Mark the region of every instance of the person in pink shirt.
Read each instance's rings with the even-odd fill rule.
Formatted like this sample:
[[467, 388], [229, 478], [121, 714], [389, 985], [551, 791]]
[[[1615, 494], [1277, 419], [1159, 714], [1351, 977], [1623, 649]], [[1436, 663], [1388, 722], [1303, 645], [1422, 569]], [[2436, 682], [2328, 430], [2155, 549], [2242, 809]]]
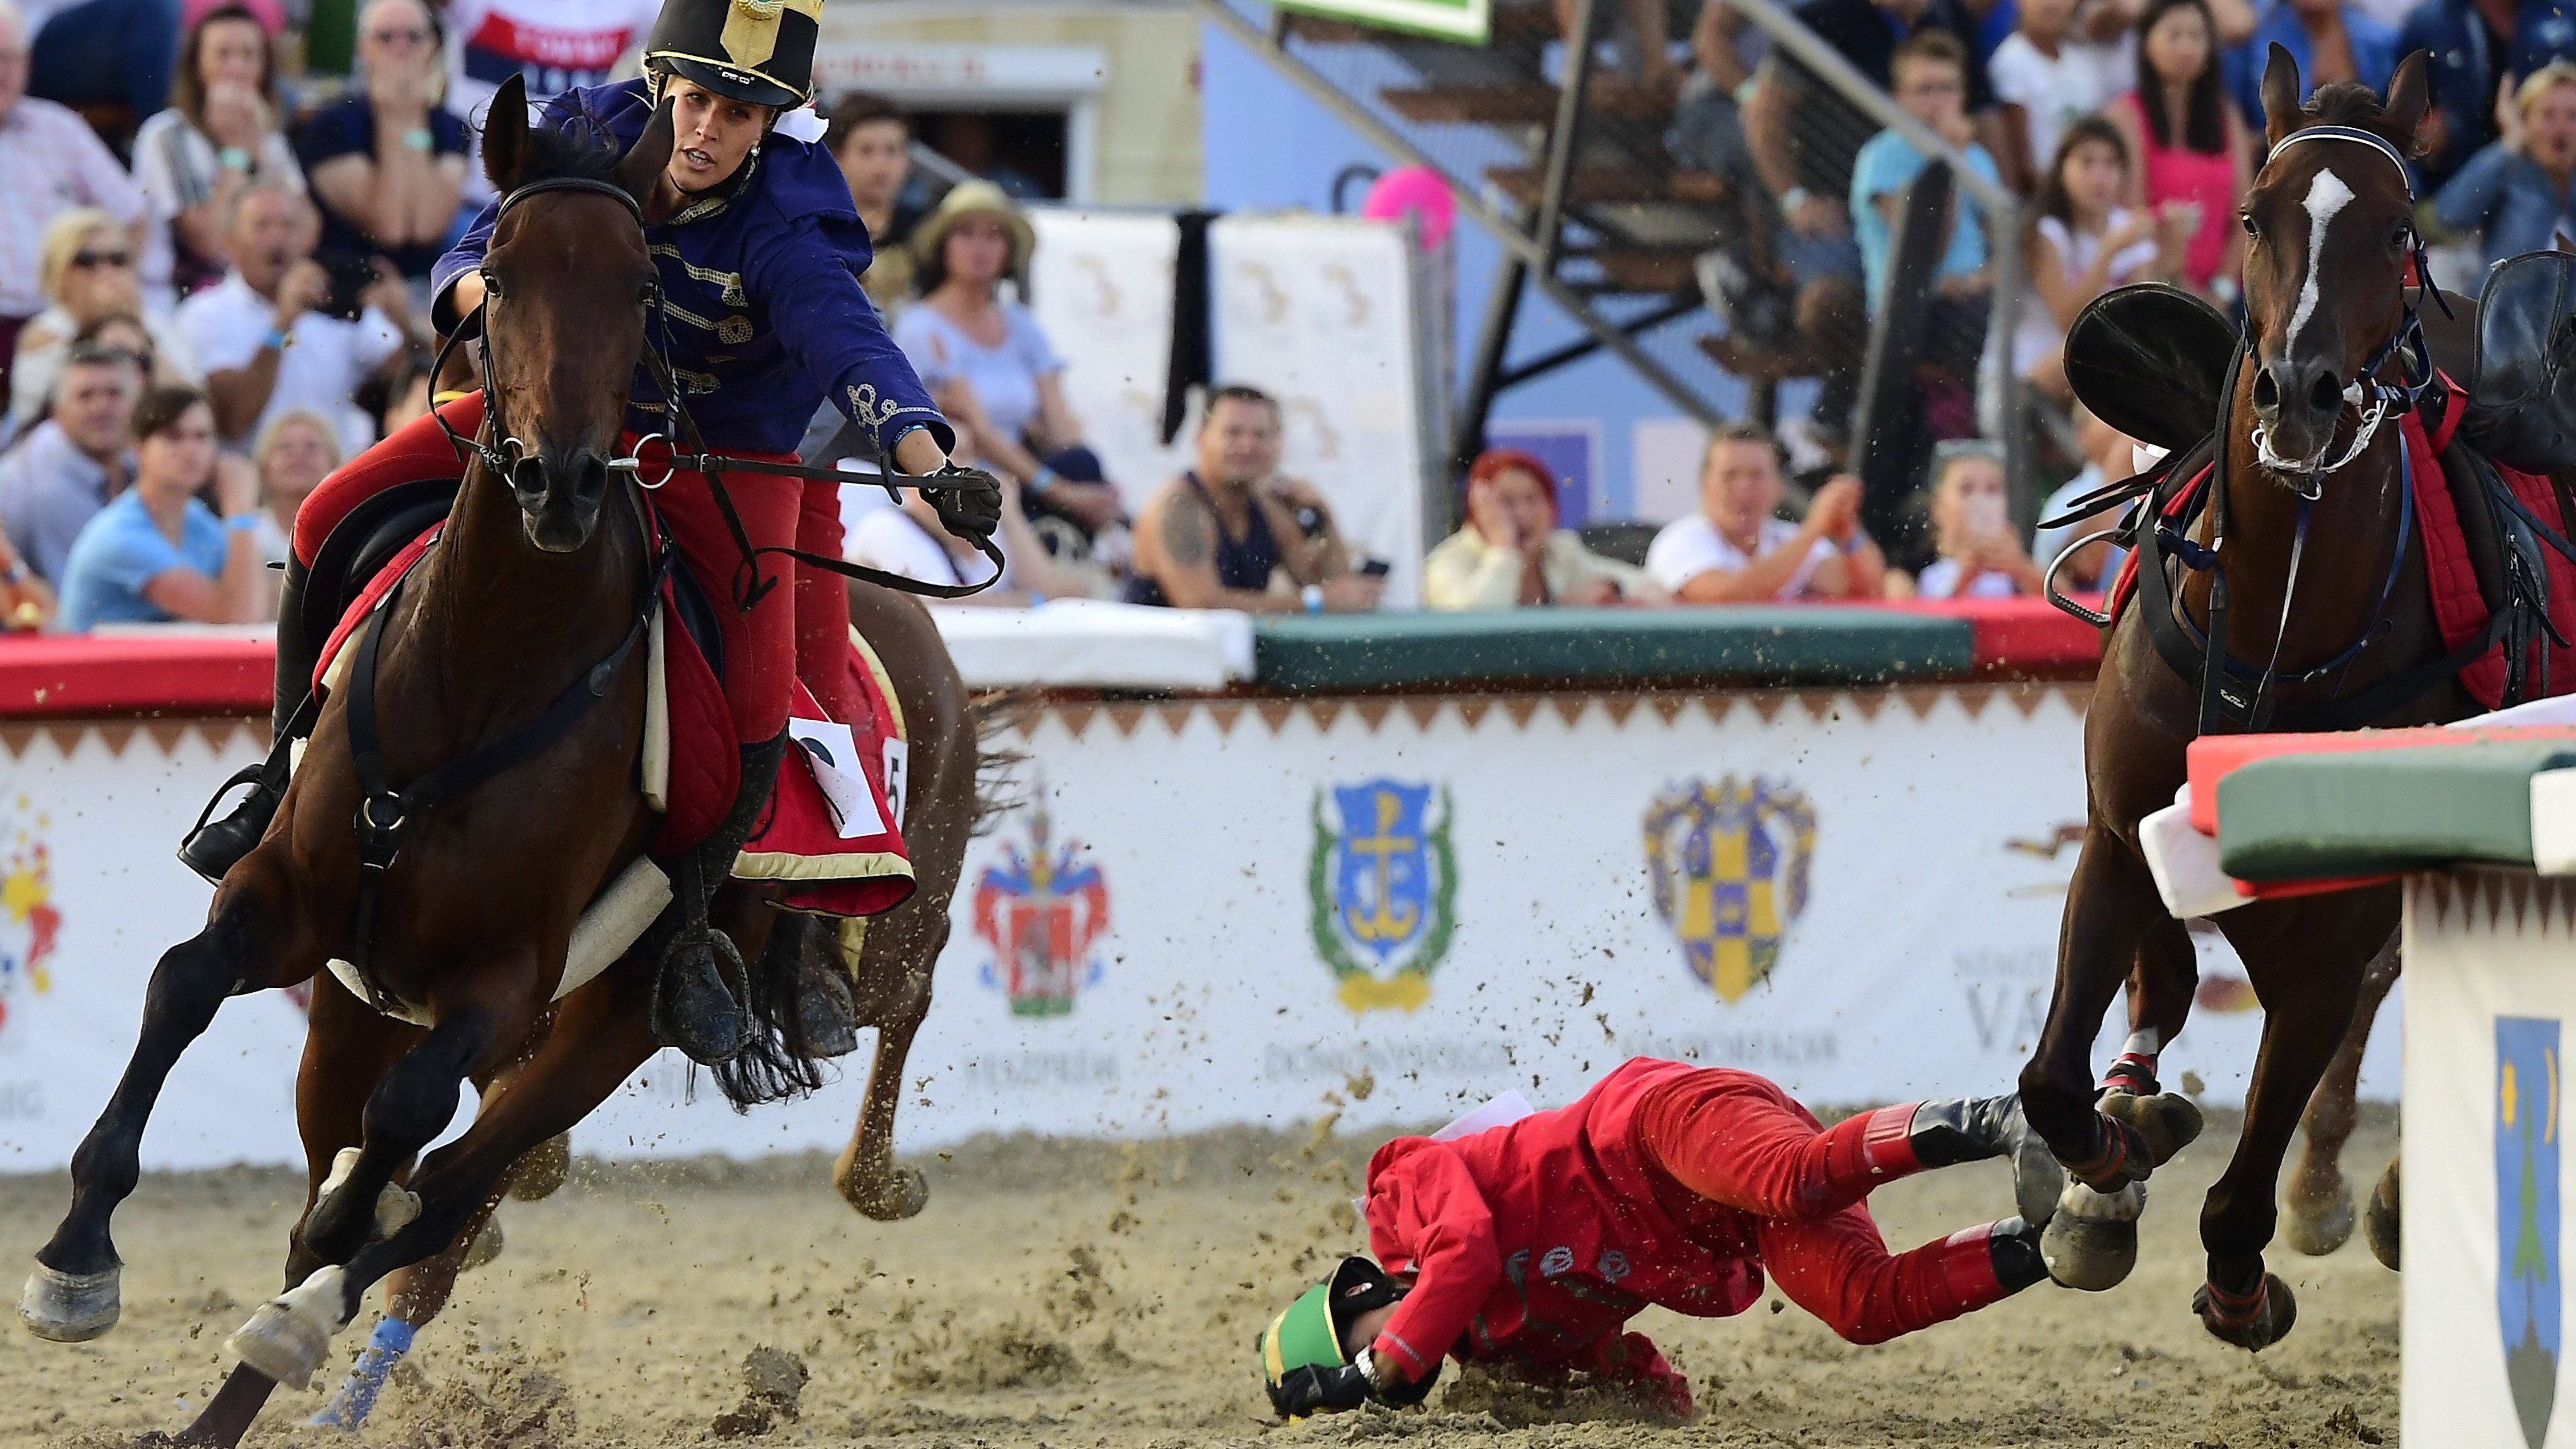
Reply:
[[2238, 221], [2239, 206], [2250, 184], [2251, 149], [2244, 124], [2223, 90], [2216, 26], [2204, 0], [2152, 0], [2139, 22], [2138, 89], [2116, 99], [2107, 113], [2139, 164], [2131, 168], [2126, 205], [2132, 210], [2155, 216], [2179, 215], [2190, 223], [2179, 280], [2222, 304], [2234, 298], [2245, 238]]

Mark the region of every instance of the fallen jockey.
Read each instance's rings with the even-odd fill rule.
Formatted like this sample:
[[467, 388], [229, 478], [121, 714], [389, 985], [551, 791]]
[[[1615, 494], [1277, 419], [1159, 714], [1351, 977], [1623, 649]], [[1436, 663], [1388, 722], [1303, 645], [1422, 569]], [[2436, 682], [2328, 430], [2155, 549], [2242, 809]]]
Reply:
[[[545, 106], [546, 125], [580, 140], [631, 149], [661, 112], [670, 115], [674, 150], [643, 209], [664, 303], [653, 332], [681, 396], [666, 399], [648, 367], [635, 375], [624, 450], [652, 464], [689, 417], [712, 450], [786, 465], [816, 408], [828, 397], [879, 446], [892, 482], [933, 475], [948, 483], [932, 497], [943, 523], [962, 538], [989, 539], [999, 519], [999, 486], [950, 460], [954, 436], [858, 285], [872, 252], [835, 161], [822, 147], [774, 131], [780, 115], [811, 97], [817, 7], [669, 0], [645, 48], [643, 80], [567, 90]], [[656, 857], [676, 889], [678, 915], [655, 991], [654, 1034], [704, 1064], [734, 1057], [749, 1034], [740, 954], [705, 911], [768, 805], [787, 744], [791, 693], [800, 679], [832, 721], [856, 723], [844, 581], [812, 565], [744, 555], [792, 547], [831, 560], [842, 556], [837, 484], [739, 469], [726, 474], [737, 525], [704, 474], [678, 470], [653, 487], [652, 505], [713, 614], [723, 693], [740, 758], [698, 762], [738, 782], [721, 814], [691, 847]], [[182, 860], [216, 882], [266, 835], [287, 787], [292, 736], [310, 727], [316, 657], [329, 632], [306, 619], [307, 590], [336, 601], [351, 581], [313, 574], [337, 525], [408, 484], [462, 478], [468, 457], [445, 429], [470, 435], [484, 423], [482, 394], [469, 393], [387, 438], [330, 476], [300, 508], [279, 612], [274, 747], [268, 761], [238, 781], [252, 790], [229, 814], [202, 824], [181, 847]], [[487, 276], [483, 262], [501, 207], [496, 201], [434, 269], [436, 315], [472, 336], [484, 305], [503, 306], [506, 278]]]
[[[2046, 1278], [2039, 1233], [2063, 1179], [2043, 1143], [2026, 1129], [2014, 1096], [1884, 1106], [1827, 1128], [1778, 1086], [1752, 1073], [1640, 1058], [1618, 1067], [1573, 1105], [1448, 1139], [1402, 1137], [1377, 1150], [1368, 1168], [1364, 1211], [1373, 1258], [1351, 1258], [1274, 1320], [1259, 1338], [1264, 1383], [1280, 1416], [1420, 1402], [1449, 1356], [1545, 1383], [1579, 1371], [1635, 1391], [1652, 1410], [1685, 1421], [1694, 1412], [1689, 1384], [1628, 1321], [1651, 1304], [1694, 1317], [1732, 1317], [1760, 1301], [1766, 1270], [1786, 1295], [1853, 1343], [1874, 1344], [1982, 1309]], [[1875, 1187], [1922, 1170], [2010, 1156], [2021, 1215], [1977, 1225], [1904, 1253], [1890, 1255], [1864, 1203]]]

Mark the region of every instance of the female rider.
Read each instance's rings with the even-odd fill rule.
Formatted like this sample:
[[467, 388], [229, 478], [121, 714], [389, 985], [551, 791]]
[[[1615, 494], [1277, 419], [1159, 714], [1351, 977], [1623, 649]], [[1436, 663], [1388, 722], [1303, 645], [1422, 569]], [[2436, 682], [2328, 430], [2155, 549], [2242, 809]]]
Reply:
[[[826, 395], [859, 424], [905, 475], [958, 474], [948, 455], [955, 439], [858, 285], [872, 252], [836, 163], [822, 147], [775, 132], [781, 112], [807, 99], [820, 0], [668, 0], [646, 49], [644, 79], [564, 92], [545, 106], [546, 120], [631, 148], [661, 106], [671, 111], [674, 150], [644, 207], [647, 240], [659, 268], [668, 321], [655, 329], [708, 447], [788, 462], [806, 423]], [[676, 877], [721, 881], [767, 798], [783, 749], [791, 680], [799, 674], [835, 718], [847, 718], [848, 599], [837, 576], [764, 557], [759, 572], [787, 584], [749, 601], [735, 585], [743, 560], [703, 476], [680, 472], [653, 497], [686, 565], [716, 605], [728, 702], [743, 750], [742, 787], [731, 817], [677, 863]], [[433, 417], [400, 429], [324, 482], [299, 510], [279, 634], [277, 738], [307, 695], [318, 641], [301, 628], [303, 574], [332, 527], [368, 498], [406, 480], [462, 474], [464, 465]], [[740, 1048], [747, 1025], [706, 932], [683, 932], [665, 964], [656, 1032], [700, 1061], [724, 1060]], [[726, 486], [752, 544], [841, 557], [837, 485], [730, 472]], [[181, 858], [215, 880], [262, 837], [286, 783], [280, 749], [241, 808], [190, 836]], [[485, 297], [480, 262], [499, 211], [496, 202], [433, 271], [440, 317], [469, 318]], [[992, 532], [1000, 495], [986, 475], [980, 489], [938, 494], [944, 524], [959, 534]], [[639, 369], [628, 426], [636, 434], [671, 431], [657, 389]], [[479, 392], [439, 410], [456, 432], [471, 435], [483, 421]]]

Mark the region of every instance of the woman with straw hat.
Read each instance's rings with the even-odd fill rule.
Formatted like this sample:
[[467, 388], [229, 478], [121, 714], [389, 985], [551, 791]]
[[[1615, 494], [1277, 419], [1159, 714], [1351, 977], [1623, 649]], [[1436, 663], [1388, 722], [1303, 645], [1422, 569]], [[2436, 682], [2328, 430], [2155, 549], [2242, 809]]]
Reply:
[[1003, 278], [1024, 275], [1036, 239], [1028, 221], [997, 184], [978, 179], [954, 186], [914, 233], [915, 283], [923, 301], [898, 318], [893, 334], [945, 414], [971, 439], [983, 465], [1018, 476], [1030, 501], [1093, 532], [1120, 517], [1123, 504], [1089, 448], [1061, 390], [1062, 363], [1027, 307], [1000, 295]]

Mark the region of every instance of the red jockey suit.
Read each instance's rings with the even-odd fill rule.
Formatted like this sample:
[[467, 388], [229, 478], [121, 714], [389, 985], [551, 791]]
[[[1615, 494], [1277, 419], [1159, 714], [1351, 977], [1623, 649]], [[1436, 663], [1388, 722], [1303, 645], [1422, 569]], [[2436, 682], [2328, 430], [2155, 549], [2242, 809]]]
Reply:
[[1614, 1070], [1572, 1105], [1448, 1142], [1403, 1137], [1378, 1150], [1370, 1162], [1364, 1207], [1374, 1256], [1390, 1272], [1415, 1282], [1372, 1347], [1379, 1361], [1418, 1381], [1445, 1354], [1542, 1373], [1580, 1368], [1642, 1385], [1677, 1414], [1690, 1412], [1689, 1386], [1644, 1336], [1623, 1333], [1628, 1320], [1651, 1304], [1696, 1317], [1732, 1317], [1761, 1299], [1766, 1268], [1787, 1296], [1855, 1343], [1874, 1343], [1953, 1318], [2009, 1295], [1992, 1268], [1985, 1224], [1902, 1254], [1890, 1254], [1863, 1202], [1876, 1184], [1918, 1170], [1907, 1136], [1913, 1103], [1856, 1116], [1830, 1130], [1775, 1084], [1747, 1072], [1638, 1058]]

